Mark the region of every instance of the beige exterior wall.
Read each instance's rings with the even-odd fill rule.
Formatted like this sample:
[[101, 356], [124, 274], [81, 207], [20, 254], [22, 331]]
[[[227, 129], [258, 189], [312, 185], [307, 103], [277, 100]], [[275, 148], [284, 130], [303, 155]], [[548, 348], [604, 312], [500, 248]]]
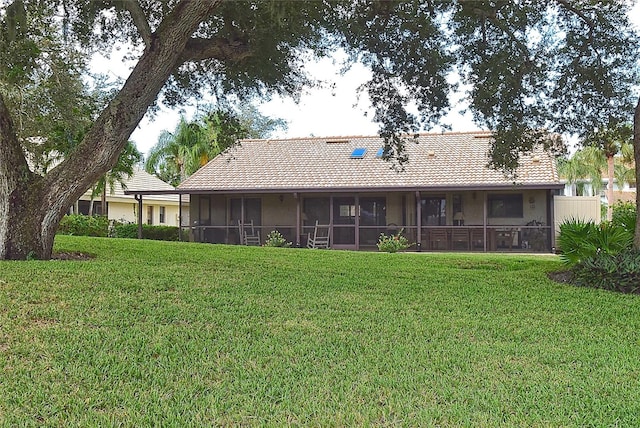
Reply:
[[[143, 197], [143, 223], [147, 223], [147, 219], [148, 207], [152, 207], [153, 215], [152, 224], [155, 225], [179, 226], [179, 206], [176, 202], [170, 201], [162, 201], [147, 199]], [[138, 219], [137, 215], [138, 203], [134, 198], [107, 198], [108, 206], [108, 216], [109, 220], [133, 223], [137, 223]], [[188, 224], [189, 212], [189, 204], [184, 203], [182, 208], [184, 219], [184, 225]], [[165, 219], [164, 223], [160, 223], [160, 207], [165, 207]]]
[[[279, 195], [276, 194], [272, 195], [266, 195], [262, 197], [262, 225], [264, 226], [263, 230], [268, 233], [279, 226], [288, 226], [295, 225], [297, 217], [296, 215], [297, 199], [291, 194], [287, 194]], [[282, 197], [282, 201], [280, 201], [280, 197]]]

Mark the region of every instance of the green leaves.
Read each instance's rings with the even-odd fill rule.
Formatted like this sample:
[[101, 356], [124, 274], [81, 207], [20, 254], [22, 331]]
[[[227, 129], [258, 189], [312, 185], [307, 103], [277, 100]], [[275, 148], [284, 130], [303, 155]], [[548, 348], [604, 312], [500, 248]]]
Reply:
[[566, 221], [560, 225], [560, 235], [558, 239], [558, 243], [562, 252], [561, 257], [566, 264], [574, 265], [599, 254], [610, 254], [614, 255], [624, 251], [630, 249], [633, 241], [633, 230], [628, 230], [617, 224], [607, 222], [597, 225], [593, 222], [586, 222], [576, 219], [572, 219]]

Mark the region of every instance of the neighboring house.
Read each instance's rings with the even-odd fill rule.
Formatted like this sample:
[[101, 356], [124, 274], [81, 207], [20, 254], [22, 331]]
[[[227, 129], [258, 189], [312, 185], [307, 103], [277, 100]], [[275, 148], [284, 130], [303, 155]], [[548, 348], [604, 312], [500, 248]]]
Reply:
[[[182, 183], [176, 191], [190, 196], [190, 208], [192, 240], [215, 243], [240, 243], [239, 227], [255, 227], [262, 243], [269, 231], [278, 230], [295, 245], [304, 246], [316, 223], [330, 226], [330, 247], [338, 249], [374, 249], [381, 233], [390, 234], [402, 231], [418, 250], [551, 251], [554, 245], [553, 223], [553, 199], [564, 187], [558, 176], [554, 157], [541, 150], [521, 158], [515, 179], [487, 167], [491, 136], [490, 132], [420, 134], [417, 143], [406, 144], [408, 162], [400, 172], [381, 158], [383, 143], [380, 137], [350, 137], [267, 140], [246, 140], [215, 158]], [[149, 199], [154, 192], [139, 191]]]
[[[599, 188], [599, 192], [595, 192], [591, 180], [587, 178], [572, 183], [565, 180], [565, 186], [563, 194], [566, 196], [599, 196], [603, 204], [608, 204], [608, 198], [607, 193], [608, 181], [607, 171], [603, 171]], [[636, 184], [625, 180], [621, 183], [615, 177], [613, 187], [614, 193], [613, 204], [619, 202], [635, 202], [636, 194]], [[633, 163], [623, 165], [632, 171], [636, 168]], [[620, 157], [615, 157], [616, 167], [623, 163]]]
[[[180, 215], [184, 216], [182, 225], [189, 225], [189, 198], [175, 193], [175, 188], [154, 176], [140, 169], [135, 169], [133, 175], [125, 181], [126, 190], [118, 183], [114, 184], [113, 194], [108, 185], [106, 198], [107, 204], [107, 215], [110, 220], [116, 220], [121, 222], [138, 223], [138, 217], [139, 203], [132, 194], [125, 194], [125, 190], [132, 191], [140, 190], [161, 192], [161, 194], [145, 196], [142, 207], [142, 220], [145, 224], [175, 226], [179, 226]], [[91, 189], [82, 196], [73, 209], [75, 213], [88, 215], [91, 202]], [[101, 214], [101, 195], [93, 200], [93, 214]], [[183, 204], [180, 210], [180, 200]]]

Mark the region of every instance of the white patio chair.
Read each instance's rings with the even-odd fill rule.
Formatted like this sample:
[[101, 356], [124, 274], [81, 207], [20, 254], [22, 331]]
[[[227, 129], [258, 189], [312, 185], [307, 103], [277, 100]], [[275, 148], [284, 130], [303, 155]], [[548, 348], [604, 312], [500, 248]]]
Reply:
[[312, 237], [310, 232], [308, 235], [307, 244], [307, 248], [316, 248], [329, 249], [329, 225], [319, 225], [316, 220], [313, 235]]
[[253, 221], [243, 224], [239, 219], [238, 222], [239, 226], [241, 237], [242, 235], [242, 241], [244, 245], [248, 245], [261, 246], [259, 231], [255, 230], [253, 223]]

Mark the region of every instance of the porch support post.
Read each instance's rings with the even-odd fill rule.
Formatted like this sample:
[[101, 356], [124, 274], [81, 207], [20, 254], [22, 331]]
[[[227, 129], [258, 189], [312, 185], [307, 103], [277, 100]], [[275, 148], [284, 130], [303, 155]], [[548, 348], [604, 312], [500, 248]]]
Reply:
[[549, 226], [549, 235], [550, 251], [555, 253], [556, 242], [555, 241], [555, 210], [554, 203], [555, 199], [553, 190], [549, 190], [547, 194], [547, 208], [548, 218], [547, 223]]
[[179, 241], [182, 241], [182, 194], [179, 194], [179, 227]]
[[360, 209], [359, 200], [359, 196], [360, 195], [356, 194], [354, 199], [355, 203], [355, 211], [356, 209], [355, 216], [355, 244], [356, 250], [359, 250], [359, 232], [360, 224], [359, 217]]
[[329, 197], [330, 201], [329, 208], [330, 212], [329, 221], [329, 227], [330, 245], [334, 245], [333, 227], [333, 223], [334, 219], [333, 216], [334, 200], [334, 196], [332, 195]]
[[135, 194], [134, 197], [137, 200], [138, 204], [138, 239], [142, 239], [142, 218], [143, 200], [143, 196], [140, 194]]
[[421, 250], [421, 209], [420, 192], [416, 190], [415, 194], [416, 204], [416, 220], [417, 232], [416, 243], [417, 251], [420, 252]]
[[240, 235], [240, 243], [243, 244], [244, 236], [245, 211], [244, 209], [245, 207], [245, 199], [243, 194], [240, 199], [241, 201], [240, 230], [239, 229]]
[[487, 193], [483, 191], [483, 223], [484, 245], [484, 252], [487, 252], [488, 230], [487, 227]]
[[296, 201], [296, 247], [301, 247], [301, 208], [300, 199], [298, 193], [294, 193], [293, 196]]

